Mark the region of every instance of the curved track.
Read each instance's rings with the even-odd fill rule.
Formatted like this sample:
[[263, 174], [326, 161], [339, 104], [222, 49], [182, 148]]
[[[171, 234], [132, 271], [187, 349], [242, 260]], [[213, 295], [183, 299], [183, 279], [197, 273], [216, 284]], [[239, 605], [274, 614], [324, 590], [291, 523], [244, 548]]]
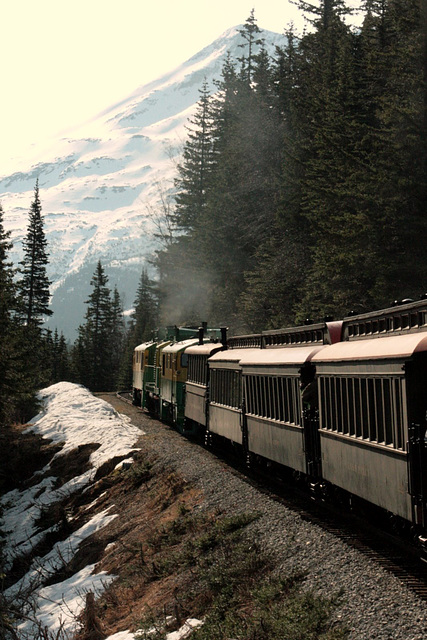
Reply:
[[[420, 598], [427, 602], [427, 559], [420, 550], [407, 541], [389, 533], [377, 526], [364, 515], [359, 515], [350, 509], [343, 509], [342, 505], [336, 506], [331, 502], [317, 499], [315, 495], [293, 483], [288, 483], [278, 476], [273, 476], [261, 470], [255, 469], [247, 470], [239, 458], [221, 449], [213, 448], [212, 453], [226, 462], [243, 476], [246, 481], [299, 515], [307, 521], [314, 524], [336, 536], [365, 555], [395, 576]], [[135, 412], [144, 412], [141, 408], [134, 406], [130, 392], [121, 392], [116, 395], [122, 401], [133, 406]]]

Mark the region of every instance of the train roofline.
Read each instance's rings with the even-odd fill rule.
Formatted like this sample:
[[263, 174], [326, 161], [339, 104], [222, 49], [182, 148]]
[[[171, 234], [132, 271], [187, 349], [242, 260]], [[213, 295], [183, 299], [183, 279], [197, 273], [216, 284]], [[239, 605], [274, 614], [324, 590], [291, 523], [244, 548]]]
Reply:
[[317, 354], [313, 358], [313, 363], [326, 362], [389, 359], [404, 359], [413, 356], [414, 354], [427, 351], [427, 332], [419, 332], [417, 333], [380, 337], [362, 340], [357, 340], [341, 342], [328, 346], [328, 348]]

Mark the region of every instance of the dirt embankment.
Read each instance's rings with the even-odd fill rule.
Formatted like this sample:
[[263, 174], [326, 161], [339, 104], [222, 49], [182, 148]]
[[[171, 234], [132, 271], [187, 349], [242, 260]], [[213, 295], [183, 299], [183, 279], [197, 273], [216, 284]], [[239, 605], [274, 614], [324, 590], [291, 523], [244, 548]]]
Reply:
[[[260, 640], [287, 637], [338, 640], [346, 636], [344, 628], [331, 613], [335, 610], [335, 599], [318, 595], [304, 587], [304, 571], [292, 570], [280, 575], [272, 555], [258, 544], [253, 526], [263, 516], [257, 504], [243, 496], [239, 487], [245, 486], [233, 471], [206, 451], [189, 442], [170, 429], [110, 395], [101, 396], [123, 413], [145, 432], [136, 444], [139, 449], [133, 463], [114, 470], [115, 464], [104, 465], [89, 488], [64, 500], [46, 511], [41, 527], [60, 523], [54, 535], [41, 542], [36, 551], [41, 557], [59, 539], [64, 539], [96, 513], [107, 510], [119, 516], [82, 543], [73, 558], [49, 577], [48, 584], [60, 583], [90, 564], [96, 564], [96, 572], [105, 571], [118, 577], [95, 602], [89, 593], [86, 599], [87, 606], [79, 621], [78, 640], [101, 640], [116, 632], [127, 630], [139, 632], [141, 638], [164, 638], [166, 633], [179, 628], [188, 618], [203, 620], [204, 624], [194, 631], [194, 638], [211, 640], [236, 637]], [[16, 429], [13, 435], [19, 445], [23, 472], [7, 483], [23, 486], [30, 481], [33, 471], [42, 468], [56, 450], [35, 436], [26, 436]], [[91, 450], [89, 445], [70, 453], [55, 469], [59, 485], [88, 467]], [[28, 557], [15, 564], [9, 574], [9, 585], [24, 574], [32, 558]], [[229, 486], [230, 477], [237, 483], [235, 488]]]

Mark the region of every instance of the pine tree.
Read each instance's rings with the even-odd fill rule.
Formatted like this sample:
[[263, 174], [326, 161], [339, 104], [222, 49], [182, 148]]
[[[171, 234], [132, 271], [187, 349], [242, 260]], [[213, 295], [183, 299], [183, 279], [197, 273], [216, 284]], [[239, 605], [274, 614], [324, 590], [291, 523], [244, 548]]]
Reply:
[[245, 55], [237, 59], [241, 64], [241, 76], [250, 86], [253, 78], [254, 61], [256, 60], [256, 52], [259, 46], [264, 44], [263, 38], [256, 37], [263, 32], [261, 30], [258, 26], [254, 13], [254, 9], [252, 9], [250, 15], [246, 20], [243, 28], [238, 30], [241, 36], [245, 40], [245, 44], [241, 44], [238, 46], [246, 50]]
[[140, 278], [135, 300], [134, 303], [134, 310], [132, 317], [134, 326], [133, 333], [134, 347], [143, 342], [152, 338], [153, 332], [156, 328], [158, 323], [158, 303], [153, 281], [149, 278], [147, 270], [143, 268]]
[[87, 310], [85, 316], [85, 323], [78, 328], [78, 337], [74, 351], [74, 364], [79, 381], [93, 391], [108, 391], [114, 388], [113, 376], [110, 368], [111, 362], [111, 347], [109, 340], [111, 333], [111, 291], [107, 286], [108, 278], [99, 260], [91, 281], [92, 291], [87, 301]]
[[26, 237], [23, 242], [24, 254], [21, 271], [22, 276], [18, 283], [20, 298], [21, 313], [27, 325], [33, 324], [40, 325], [43, 321], [43, 317], [52, 315], [52, 311], [49, 307], [49, 282], [46, 271], [46, 266], [48, 262], [48, 255], [46, 251], [47, 242], [44, 231], [43, 224], [42, 209], [39, 194], [38, 179], [34, 191], [34, 197], [29, 214], [29, 221]]
[[13, 403], [13, 397], [16, 393], [17, 373], [16, 364], [17, 356], [13, 328], [12, 314], [16, 304], [13, 278], [14, 272], [11, 264], [8, 260], [8, 253], [12, 247], [10, 240], [10, 232], [5, 232], [3, 224], [3, 210], [0, 203], [0, 364], [0, 427], [11, 413], [10, 407]]
[[110, 367], [111, 383], [114, 389], [117, 389], [121, 363], [125, 346], [125, 327], [122, 302], [116, 285], [113, 291], [110, 312], [110, 336], [108, 340], [110, 348], [110, 354], [111, 358]]
[[178, 228], [186, 232], [194, 230], [198, 225], [203, 216], [206, 205], [207, 191], [214, 161], [213, 151], [212, 124], [213, 115], [210, 96], [206, 80], [202, 86], [196, 111], [187, 128], [188, 134], [184, 147], [182, 160], [178, 167], [178, 177], [174, 183], [177, 190], [174, 220]]

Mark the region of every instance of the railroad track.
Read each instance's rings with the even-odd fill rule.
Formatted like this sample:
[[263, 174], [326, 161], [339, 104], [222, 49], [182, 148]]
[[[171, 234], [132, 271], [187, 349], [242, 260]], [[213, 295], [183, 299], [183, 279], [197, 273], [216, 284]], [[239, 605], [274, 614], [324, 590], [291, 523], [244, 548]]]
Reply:
[[339, 509], [329, 502], [314, 500], [308, 493], [294, 486], [289, 486], [273, 480], [251, 475], [246, 476], [249, 481], [272, 498], [300, 515], [300, 517], [337, 537], [401, 580], [408, 588], [427, 603], [427, 558], [420, 549], [409, 542], [376, 526], [368, 520], [348, 510]]
[[[318, 500], [307, 490], [303, 490], [295, 482], [289, 482], [257, 469], [248, 470], [243, 464], [241, 459], [231, 453], [212, 447], [212, 453], [227, 463], [254, 487], [298, 514], [305, 520], [327, 531], [364, 555], [400, 580], [423, 601], [427, 602], [427, 557], [411, 543], [376, 526], [365, 518], [349, 510], [344, 511], [342, 507], [338, 508], [330, 501]], [[125, 403], [132, 405], [132, 395], [126, 391], [115, 394]], [[141, 408], [134, 406], [135, 411], [143, 412]]]

